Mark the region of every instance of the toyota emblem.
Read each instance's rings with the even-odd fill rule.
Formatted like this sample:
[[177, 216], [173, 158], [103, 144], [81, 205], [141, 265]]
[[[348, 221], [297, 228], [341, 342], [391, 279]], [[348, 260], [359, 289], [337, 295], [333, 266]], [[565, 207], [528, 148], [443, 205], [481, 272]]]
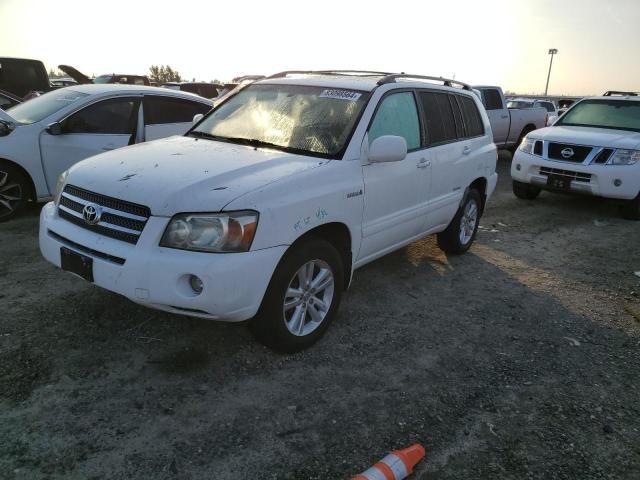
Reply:
[[560, 152], [562, 157], [566, 159], [567, 159], [571, 158], [574, 154], [574, 152], [572, 148], [566, 147], [568, 148], [565, 148]]
[[101, 210], [98, 206], [91, 204], [87, 204], [83, 209], [82, 213], [84, 221], [89, 225], [93, 225], [97, 224], [100, 220], [101, 216]]

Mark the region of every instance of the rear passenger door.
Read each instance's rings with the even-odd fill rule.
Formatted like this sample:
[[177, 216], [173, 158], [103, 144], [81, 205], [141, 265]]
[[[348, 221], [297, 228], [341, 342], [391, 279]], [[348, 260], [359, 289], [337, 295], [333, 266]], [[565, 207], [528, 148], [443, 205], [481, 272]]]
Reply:
[[478, 160], [478, 150], [483, 143], [484, 127], [474, 102], [469, 96], [442, 91], [422, 90], [418, 95], [420, 100], [426, 133], [426, 139], [432, 162], [432, 186], [429, 197], [428, 229], [445, 226], [450, 222], [457, 210], [470, 178], [475, 172], [476, 167], [474, 163]]
[[148, 141], [175, 135], [182, 135], [192, 126], [193, 117], [197, 114], [206, 114], [212, 107], [200, 102], [165, 96], [152, 96], [148, 95], [144, 97], [143, 105], [144, 125], [144, 140]]

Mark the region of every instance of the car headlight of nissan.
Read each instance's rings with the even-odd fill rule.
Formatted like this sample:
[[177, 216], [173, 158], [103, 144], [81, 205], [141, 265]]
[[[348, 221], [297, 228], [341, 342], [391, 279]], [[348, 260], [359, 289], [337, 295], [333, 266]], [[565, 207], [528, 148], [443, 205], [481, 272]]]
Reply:
[[259, 214], [254, 211], [236, 211], [238, 212], [178, 214], [173, 217], [166, 228], [159, 246], [172, 248], [197, 251], [222, 253], [227, 252], [245, 252], [250, 249], [256, 230]]
[[618, 149], [610, 159], [607, 164], [614, 165], [632, 165], [640, 161], [640, 150]]
[[519, 147], [518, 146], [519, 150], [525, 153], [531, 154], [533, 151], [535, 140], [524, 137]]

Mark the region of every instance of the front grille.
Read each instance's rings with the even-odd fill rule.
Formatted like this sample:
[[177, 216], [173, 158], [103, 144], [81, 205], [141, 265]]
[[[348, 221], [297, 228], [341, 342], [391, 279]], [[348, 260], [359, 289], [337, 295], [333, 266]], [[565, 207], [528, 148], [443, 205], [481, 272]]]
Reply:
[[562, 176], [570, 178], [574, 181], [580, 182], [589, 183], [592, 175], [588, 173], [577, 172], [573, 171], [554, 168], [544, 167], [540, 167], [540, 175], [551, 175]]
[[534, 145], [533, 153], [536, 155], [542, 156], [543, 152], [543, 142], [539, 140], [535, 142]]
[[[592, 147], [585, 146], [581, 146], [557, 143], [549, 143], [548, 148], [548, 158], [551, 159], [572, 162], [583, 162], [592, 151]], [[573, 150], [573, 155], [565, 157], [561, 154], [564, 151]]]
[[[61, 195], [58, 210], [59, 216], [79, 226], [105, 236], [126, 242], [136, 244], [150, 215], [150, 211], [148, 207], [91, 192], [68, 184]], [[86, 205], [92, 205], [101, 212], [99, 223], [93, 224], [86, 222], [83, 216], [83, 210]]]
[[593, 162], [597, 164], [602, 164], [606, 163], [613, 152], [613, 150], [611, 149], [607, 149], [605, 148], [596, 156]]

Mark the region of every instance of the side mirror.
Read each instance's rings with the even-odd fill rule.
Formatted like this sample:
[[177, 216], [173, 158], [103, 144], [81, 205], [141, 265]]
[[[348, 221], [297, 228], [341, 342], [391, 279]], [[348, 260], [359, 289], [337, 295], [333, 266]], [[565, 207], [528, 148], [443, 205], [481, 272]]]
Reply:
[[385, 135], [377, 138], [373, 141], [369, 148], [368, 159], [371, 163], [394, 162], [403, 160], [407, 154], [407, 146], [405, 138], [400, 136]]
[[9, 135], [13, 129], [12, 125], [0, 120], [0, 137], [3, 137]]
[[194, 124], [198, 123], [204, 116], [204, 114], [199, 113], [194, 116], [192, 122]]
[[62, 133], [62, 128], [60, 123], [58, 121], [47, 126], [46, 131], [51, 135], [61, 135]]

